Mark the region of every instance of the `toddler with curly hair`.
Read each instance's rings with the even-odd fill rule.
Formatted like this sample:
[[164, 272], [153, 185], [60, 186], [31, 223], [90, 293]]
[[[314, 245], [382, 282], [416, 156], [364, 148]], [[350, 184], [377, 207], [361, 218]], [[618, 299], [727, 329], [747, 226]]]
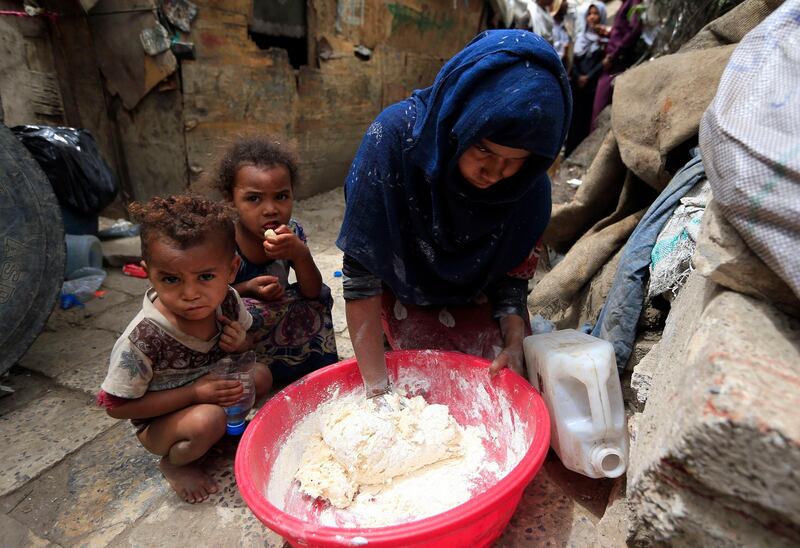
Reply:
[[[216, 482], [202, 470], [197, 461], [226, 433], [226, 416], [223, 408], [235, 404], [244, 391], [240, 381], [218, 379], [208, 373], [217, 361], [228, 354], [241, 352], [253, 345], [246, 332], [254, 322], [236, 290], [231, 287], [240, 264], [236, 249], [234, 223], [228, 207], [190, 194], [166, 198], [154, 198], [145, 204], [132, 203], [128, 210], [141, 225], [142, 256], [151, 286], [146, 292], [141, 309], [114, 345], [107, 374], [97, 400], [113, 418], [130, 419], [143, 446], [150, 452], [161, 456], [160, 469], [174, 490], [189, 503], [201, 502], [219, 489]], [[261, 396], [271, 388], [272, 378], [266, 366], [257, 363], [254, 376], [256, 395]]]

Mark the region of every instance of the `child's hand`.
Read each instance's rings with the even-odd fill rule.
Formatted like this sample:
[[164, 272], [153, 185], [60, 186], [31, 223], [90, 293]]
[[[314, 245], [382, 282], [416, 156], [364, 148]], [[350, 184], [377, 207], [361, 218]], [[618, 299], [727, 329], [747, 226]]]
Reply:
[[246, 295], [256, 298], [262, 301], [274, 301], [280, 299], [284, 293], [284, 288], [280, 285], [279, 280], [276, 276], [264, 275], [253, 278], [246, 282], [247, 286]]
[[266, 256], [271, 260], [282, 259], [297, 262], [306, 254], [309, 254], [309, 250], [303, 241], [286, 225], [282, 225], [275, 230], [275, 236], [266, 238], [263, 243]]
[[241, 348], [244, 344], [246, 339], [246, 331], [238, 321], [231, 320], [223, 316], [219, 316], [217, 320], [223, 327], [219, 341], [219, 345], [222, 350], [229, 353], [235, 352]]
[[213, 374], [207, 374], [194, 382], [192, 386], [194, 390], [194, 399], [196, 403], [207, 403], [219, 405], [223, 407], [227, 407], [236, 404], [239, 400], [243, 392], [243, 387], [241, 382], [237, 380], [225, 380], [214, 377]]

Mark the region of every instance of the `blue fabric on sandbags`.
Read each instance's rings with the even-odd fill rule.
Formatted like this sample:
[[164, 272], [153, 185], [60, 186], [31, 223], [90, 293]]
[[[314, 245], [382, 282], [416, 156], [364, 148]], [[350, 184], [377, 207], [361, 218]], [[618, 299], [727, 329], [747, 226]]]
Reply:
[[673, 178], [669, 184], [654, 201], [634, 230], [623, 249], [611, 288], [591, 334], [612, 343], [614, 347], [618, 370], [622, 373], [633, 349], [638, 323], [644, 304], [644, 298], [651, 260], [651, 253], [660, 232], [685, 194], [699, 182], [705, 178], [705, 170], [699, 152]]

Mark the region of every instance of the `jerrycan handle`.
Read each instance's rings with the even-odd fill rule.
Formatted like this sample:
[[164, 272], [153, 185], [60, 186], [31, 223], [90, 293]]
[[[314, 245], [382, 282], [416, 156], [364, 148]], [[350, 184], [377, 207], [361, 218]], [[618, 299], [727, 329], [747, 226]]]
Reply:
[[605, 437], [609, 429], [610, 421], [610, 408], [608, 399], [608, 395], [603, 393], [599, 388], [599, 384], [594, 385], [594, 389], [584, 382], [589, 399], [592, 425], [594, 432], [601, 433], [601, 437]]

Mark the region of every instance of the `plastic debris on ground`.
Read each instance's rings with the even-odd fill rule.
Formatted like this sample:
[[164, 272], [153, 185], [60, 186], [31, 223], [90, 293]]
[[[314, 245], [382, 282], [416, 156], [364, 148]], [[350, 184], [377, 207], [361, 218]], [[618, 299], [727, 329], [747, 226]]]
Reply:
[[675, 296], [686, 281], [692, 270], [691, 260], [696, 248], [702, 218], [711, 195], [710, 185], [707, 180], [703, 180], [684, 196], [670, 218], [661, 231], [651, 252], [649, 298], [669, 292], [668, 297]]
[[92, 267], [99, 270], [103, 264], [103, 255], [101, 243], [97, 237], [89, 235], [79, 235], [65, 234], [66, 255], [65, 262], [65, 279], [71, 279], [75, 278], [74, 272], [82, 269], [86, 267]]
[[537, 313], [531, 320], [531, 326], [533, 334], [539, 334], [548, 333], [556, 330], [556, 326], [554, 322], [546, 319]]
[[581, 179], [574, 178], [566, 181], [566, 184], [574, 188], [580, 187], [582, 183]]
[[194, 43], [173, 39], [171, 41], [170, 49], [175, 57], [182, 60], [194, 60], [196, 56]]
[[104, 270], [92, 267], [86, 267], [75, 270], [70, 276], [70, 279], [64, 281], [62, 287], [60, 304], [62, 309], [70, 308], [72, 306], [79, 306], [96, 296], [96, 295], [106, 278], [107, 274]]
[[147, 278], [147, 274], [144, 268], [138, 265], [130, 263], [123, 266], [122, 270], [123, 274], [129, 276], [139, 278]]
[[74, 307], [83, 308], [84, 304], [73, 294], [66, 294], [62, 293], [60, 297], [59, 305], [62, 310], [66, 310]]
[[117, 219], [110, 227], [100, 230], [97, 235], [101, 240], [105, 240], [126, 237], [132, 237], [140, 235], [140, 225], [124, 219]]

